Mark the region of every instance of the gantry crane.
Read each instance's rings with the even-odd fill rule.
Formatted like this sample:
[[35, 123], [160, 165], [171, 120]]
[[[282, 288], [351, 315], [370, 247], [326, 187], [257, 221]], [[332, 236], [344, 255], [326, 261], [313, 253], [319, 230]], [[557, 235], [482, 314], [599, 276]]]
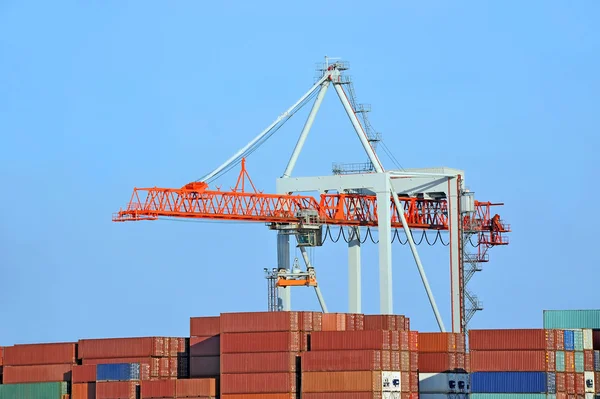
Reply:
[[[164, 217], [262, 222], [277, 233], [278, 265], [275, 271], [264, 270], [272, 277], [282, 310], [291, 310], [290, 287], [295, 286], [313, 286], [323, 309], [327, 310], [317, 282], [315, 270], [305, 248], [321, 246], [323, 242], [323, 229], [333, 226], [349, 229], [349, 312], [361, 312], [360, 258], [361, 230], [378, 228], [379, 237], [380, 313], [392, 314], [392, 240], [402, 231], [411, 250], [440, 330], [446, 331], [417, 250], [412, 231], [417, 230], [449, 233], [451, 273], [452, 331], [464, 331], [469, 311], [465, 304], [466, 289], [464, 275], [464, 265], [467, 254], [464, 238], [476, 236], [475, 248], [486, 253], [489, 247], [508, 244], [505, 234], [511, 230], [498, 216], [491, 216], [491, 208], [499, 204], [475, 201], [472, 193], [464, 189], [464, 171], [447, 168], [385, 170], [373, 148], [372, 139], [367, 135], [343, 86], [350, 82], [342, 73], [349, 67], [345, 62], [329, 63], [327, 58], [318, 80], [301, 98], [256, 137], [220, 166], [202, 178], [179, 188], [135, 188], [128, 205], [112, 217], [115, 222], [153, 220]], [[334, 88], [369, 159], [372, 171], [328, 176], [293, 178], [291, 174], [329, 86]], [[277, 194], [265, 194], [257, 190], [247, 172], [245, 158], [273, 134], [304, 105], [316, 97], [284, 173], [277, 181]], [[210, 190], [210, 184], [234, 166], [241, 163], [241, 170], [236, 184], [230, 191]], [[307, 271], [300, 271], [297, 263], [290, 269], [289, 235], [295, 236]], [[303, 193], [319, 191], [317, 196]]]

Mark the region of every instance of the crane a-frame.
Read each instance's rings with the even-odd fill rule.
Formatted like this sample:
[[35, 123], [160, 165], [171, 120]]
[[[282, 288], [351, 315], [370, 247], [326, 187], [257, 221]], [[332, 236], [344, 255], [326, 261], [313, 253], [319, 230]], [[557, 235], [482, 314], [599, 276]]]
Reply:
[[[153, 220], [163, 217], [192, 218], [262, 222], [278, 232], [278, 294], [283, 310], [291, 310], [290, 287], [299, 285], [315, 287], [322, 309], [326, 310], [306, 248], [322, 245], [323, 226], [338, 226], [349, 229], [349, 312], [361, 312], [360, 248], [362, 228], [378, 228], [379, 238], [380, 313], [392, 314], [392, 242], [399, 229], [404, 233], [423, 283], [440, 330], [446, 330], [431, 290], [411, 230], [449, 232], [451, 279], [452, 331], [464, 331], [469, 319], [478, 307], [478, 301], [466, 288], [466, 284], [481, 263], [487, 261], [487, 251], [490, 247], [509, 244], [505, 234], [511, 230], [497, 215], [492, 216], [491, 207], [502, 204], [475, 201], [472, 193], [464, 189], [464, 171], [447, 168], [385, 170], [372, 145], [343, 86], [349, 82], [342, 73], [349, 67], [344, 62], [326, 63], [319, 79], [300, 99], [250, 142], [221, 165], [199, 180], [178, 188], [135, 188], [128, 206], [112, 216], [115, 222]], [[354, 173], [329, 176], [293, 178], [292, 173], [324, 97], [330, 86], [334, 88], [370, 161], [373, 171], [368, 173]], [[257, 192], [246, 170], [245, 157], [265, 141], [316, 94], [315, 101], [285, 170], [277, 182], [276, 195]], [[231, 191], [209, 190], [209, 184], [240, 162], [241, 170], [235, 187]], [[306, 266], [306, 272], [299, 272], [298, 267], [290, 268], [289, 235], [295, 235]], [[465, 249], [474, 236], [477, 251], [473, 253]], [[319, 191], [319, 196], [298, 194]], [[464, 302], [471, 302], [471, 308]]]

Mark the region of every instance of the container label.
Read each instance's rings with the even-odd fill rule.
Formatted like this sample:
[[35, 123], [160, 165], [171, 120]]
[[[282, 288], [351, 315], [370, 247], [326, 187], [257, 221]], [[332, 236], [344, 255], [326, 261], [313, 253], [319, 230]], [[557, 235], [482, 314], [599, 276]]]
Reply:
[[382, 371], [382, 392], [401, 392], [401, 372], [386, 371]]

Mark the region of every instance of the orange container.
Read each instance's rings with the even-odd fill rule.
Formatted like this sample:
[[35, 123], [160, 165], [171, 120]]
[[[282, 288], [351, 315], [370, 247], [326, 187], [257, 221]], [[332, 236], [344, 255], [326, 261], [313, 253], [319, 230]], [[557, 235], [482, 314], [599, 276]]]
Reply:
[[[274, 352], [272, 353], [250, 353], [228, 354], [223, 354], [220, 359], [221, 365], [221, 373], [227, 374], [263, 373], [296, 372], [296, 354], [291, 352]], [[306, 354], [315, 353], [319, 352], [307, 352]]]
[[[271, 352], [297, 352], [301, 350], [300, 332], [269, 332], [257, 333], [253, 332], [249, 333], [221, 334], [220, 344], [221, 354], [230, 353], [248, 353]], [[316, 334], [324, 334], [322, 333], [313, 333]]]
[[217, 396], [217, 380], [214, 378], [203, 378], [199, 379], [181, 379], [176, 381], [176, 394], [178, 398], [195, 397], [213, 397]]
[[296, 373], [261, 373], [259, 374], [221, 374], [221, 393], [226, 394], [259, 393], [292, 393], [296, 392]]
[[71, 377], [72, 365], [68, 364], [58, 364], [56, 365], [44, 365], [22, 366], [3, 366], [3, 383], [6, 384], [28, 383], [47, 382], [71, 381]]
[[385, 365], [389, 365], [391, 358], [388, 351], [366, 350], [362, 351], [337, 350], [335, 351], [317, 351], [307, 352], [302, 354], [302, 371], [375, 371], [382, 370], [383, 354], [387, 353]]
[[346, 371], [342, 372], [302, 372], [302, 393], [308, 393], [345, 392], [381, 392], [382, 388], [382, 375], [380, 371]]
[[459, 351], [457, 345], [457, 338], [460, 334], [436, 332], [430, 333], [420, 333], [418, 336], [418, 350], [423, 353], [430, 352], [455, 352]]
[[281, 311], [279, 312], [258, 312], [236, 313], [223, 313], [220, 317], [221, 333], [264, 332], [278, 332], [299, 331], [299, 318], [298, 312]]
[[96, 388], [95, 383], [73, 383], [71, 387], [71, 399], [96, 399]]
[[[222, 394], [220, 399], [296, 399], [296, 393], [265, 393], [251, 394], [247, 393], [245, 394]], [[303, 395], [303, 398], [306, 398], [306, 395]]]
[[322, 315], [322, 327], [321, 331], [346, 331], [346, 314], [342, 313], [326, 313]]
[[135, 382], [96, 382], [96, 399], [136, 399], [137, 395], [136, 393], [138, 384]]
[[176, 380], [156, 380], [154, 381], [143, 381], [140, 388], [141, 392], [141, 399], [152, 398], [172, 398], [176, 396]]
[[573, 352], [565, 352], [565, 371], [568, 372], [574, 372], [575, 370], [575, 353]]
[[546, 371], [546, 351], [516, 351], [471, 351], [471, 369], [475, 372], [506, 371]]

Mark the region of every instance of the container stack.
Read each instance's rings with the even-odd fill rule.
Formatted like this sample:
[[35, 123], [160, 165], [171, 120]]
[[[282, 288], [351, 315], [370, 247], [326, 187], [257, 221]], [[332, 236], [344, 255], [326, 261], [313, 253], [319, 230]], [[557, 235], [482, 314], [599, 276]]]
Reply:
[[221, 315], [221, 399], [252, 398], [295, 398], [299, 387], [299, 355], [308, 345], [307, 329], [312, 330], [312, 321], [308, 322], [310, 312], [260, 312], [256, 313], [226, 313]]
[[419, 333], [418, 337], [419, 361], [419, 389], [420, 397], [425, 399], [444, 398], [463, 398], [469, 391], [469, 377], [466, 371], [466, 354], [465, 335], [458, 333]]
[[[388, 315], [363, 316], [359, 315], [346, 315], [346, 330], [342, 322], [338, 322], [335, 329], [331, 328], [324, 314], [323, 321], [323, 331], [312, 333], [308, 352], [302, 354], [301, 365], [302, 370], [301, 389], [303, 399], [347, 398], [366, 399], [386, 397], [409, 398], [418, 396], [418, 351], [418, 333], [408, 331], [408, 320], [404, 316]], [[348, 323], [348, 319], [352, 317], [356, 320], [363, 320], [361, 327], [360, 323]]]
[[209, 317], [190, 317], [190, 367], [189, 374], [191, 378], [213, 377], [218, 377], [220, 373], [220, 316], [213, 316]]
[[557, 349], [556, 357], [557, 375], [557, 385], [558, 397], [564, 398], [563, 392], [570, 396], [574, 393], [581, 396], [585, 393], [586, 398], [591, 398], [600, 393], [600, 310], [545, 310], [543, 316], [544, 328], [554, 331], [557, 337], [557, 342], [561, 347]]
[[3, 363], [3, 384], [33, 383], [54, 382], [67, 382], [71, 381], [71, 374], [73, 366], [76, 364], [76, 343], [52, 343], [48, 344], [38, 344], [16, 345], [4, 348]]
[[492, 398], [491, 394], [500, 395], [507, 398], [545, 398], [548, 394], [555, 395], [557, 391], [556, 360], [556, 337], [554, 332], [542, 329], [516, 329], [514, 330], [473, 330], [469, 331], [470, 349], [472, 399]]

